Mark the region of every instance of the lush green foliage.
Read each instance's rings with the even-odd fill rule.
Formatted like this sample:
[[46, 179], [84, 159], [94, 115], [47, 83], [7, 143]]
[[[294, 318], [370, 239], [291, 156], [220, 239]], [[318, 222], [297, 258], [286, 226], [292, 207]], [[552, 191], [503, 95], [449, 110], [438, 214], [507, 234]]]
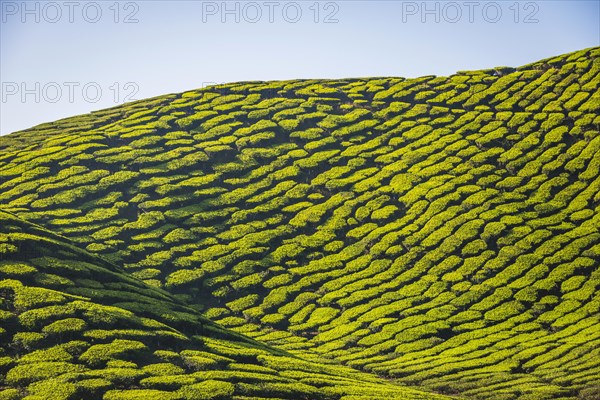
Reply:
[[283, 81], [229, 84], [137, 102], [44, 125], [0, 138], [0, 398], [61, 399], [388, 399], [434, 399], [455, 395], [476, 399], [592, 399], [598, 392], [600, 347], [600, 49], [595, 47], [522, 67], [463, 72], [447, 77]]

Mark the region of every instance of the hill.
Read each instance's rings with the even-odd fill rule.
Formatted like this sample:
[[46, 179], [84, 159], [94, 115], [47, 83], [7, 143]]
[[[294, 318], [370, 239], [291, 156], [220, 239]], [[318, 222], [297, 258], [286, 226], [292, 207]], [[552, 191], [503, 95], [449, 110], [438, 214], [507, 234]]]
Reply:
[[253, 398], [321, 399], [344, 398], [360, 395], [382, 399], [399, 394], [405, 399], [442, 399], [446, 398], [394, 385], [351, 369], [324, 363], [312, 363], [226, 330], [207, 320], [163, 291], [125, 274], [122, 269], [78, 248], [66, 239], [0, 211], [0, 272], [4, 278], [0, 283], [0, 312], [2, 348], [0, 363], [5, 385], [0, 395], [2, 399], [23, 398], [32, 399], [97, 399], [118, 400], [225, 399], [236, 393], [238, 399]]
[[520, 67], [460, 72], [449, 77], [385, 78], [234, 83], [155, 98], [46, 124], [0, 138], [0, 265], [3, 349], [4, 398], [39, 398], [64, 392], [63, 398], [186, 398], [279, 398], [370, 399], [374, 398], [557, 399], [593, 399], [600, 394], [600, 363], [600, 48], [591, 48]]

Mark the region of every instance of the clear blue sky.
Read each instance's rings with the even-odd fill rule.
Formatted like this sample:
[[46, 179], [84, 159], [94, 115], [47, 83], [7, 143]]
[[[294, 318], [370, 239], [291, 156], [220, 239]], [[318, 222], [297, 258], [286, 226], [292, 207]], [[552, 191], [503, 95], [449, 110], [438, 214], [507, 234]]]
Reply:
[[307, 78], [340, 78], [349, 77], [447, 75], [460, 70], [479, 69], [497, 66], [517, 66], [555, 55], [600, 45], [600, 0], [578, 1], [429, 1], [286, 1], [226, 2], [186, 1], [49, 1], [28, 2], [0, 0], [2, 16], [0, 23], [0, 79], [2, 86], [0, 133], [5, 134], [41, 123], [112, 106], [132, 98], [137, 99], [199, 88], [213, 82]]

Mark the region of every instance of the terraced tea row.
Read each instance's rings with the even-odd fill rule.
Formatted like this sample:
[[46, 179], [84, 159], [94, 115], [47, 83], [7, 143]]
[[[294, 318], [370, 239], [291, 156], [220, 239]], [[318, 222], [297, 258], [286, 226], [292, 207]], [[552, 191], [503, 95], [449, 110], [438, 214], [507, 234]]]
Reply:
[[600, 221], [599, 48], [593, 48], [521, 67], [459, 73], [449, 77], [396, 78], [238, 83], [160, 97], [41, 126], [0, 139], [0, 203], [4, 209], [70, 238], [74, 243], [119, 265], [149, 286], [165, 289], [181, 302], [231, 330], [316, 362], [328, 359], [399, 382], [443, 393], [483, 399], [538, 399], [588, 397], [598, 391], [600, 335], [599, 305]]

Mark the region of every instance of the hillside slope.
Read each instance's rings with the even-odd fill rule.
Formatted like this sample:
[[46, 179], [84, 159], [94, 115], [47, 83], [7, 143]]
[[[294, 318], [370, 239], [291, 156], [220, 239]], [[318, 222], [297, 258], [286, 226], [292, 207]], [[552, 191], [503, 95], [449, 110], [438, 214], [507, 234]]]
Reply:
[[235, 83], [141, 101], [40, 126], [0, 138], [0, 208], [70, 239], [77, 247], [120, 266], [137, 282], [169, 292], [177, 304], [193, 309], [232, 331], [322, 366], [324, 359], [420, 389], [476, 399], [518, 399], [593, 398], [599, 394], [600, 368], [600, 48], [591, 48], [521, 67], [461, 72], [448, 77], [390, 78]]
[[349, 368], [306, 361], [225, 330], [200, 316], [196, 311], [180, 304], [167, 293], [126, 275], [117, 267], [74, 246], [61, 237], [0, 211], [0, 340], [0, 372], [5, 376], [0, 399], [18, 398], [58, 400], [65, 399], [149, 400], [200, 399], [248, 398], [317, 399], [348, 399], [355, 395], [384, 399], [392, 397], [428, 400], [448, 398], [391, 384]]

